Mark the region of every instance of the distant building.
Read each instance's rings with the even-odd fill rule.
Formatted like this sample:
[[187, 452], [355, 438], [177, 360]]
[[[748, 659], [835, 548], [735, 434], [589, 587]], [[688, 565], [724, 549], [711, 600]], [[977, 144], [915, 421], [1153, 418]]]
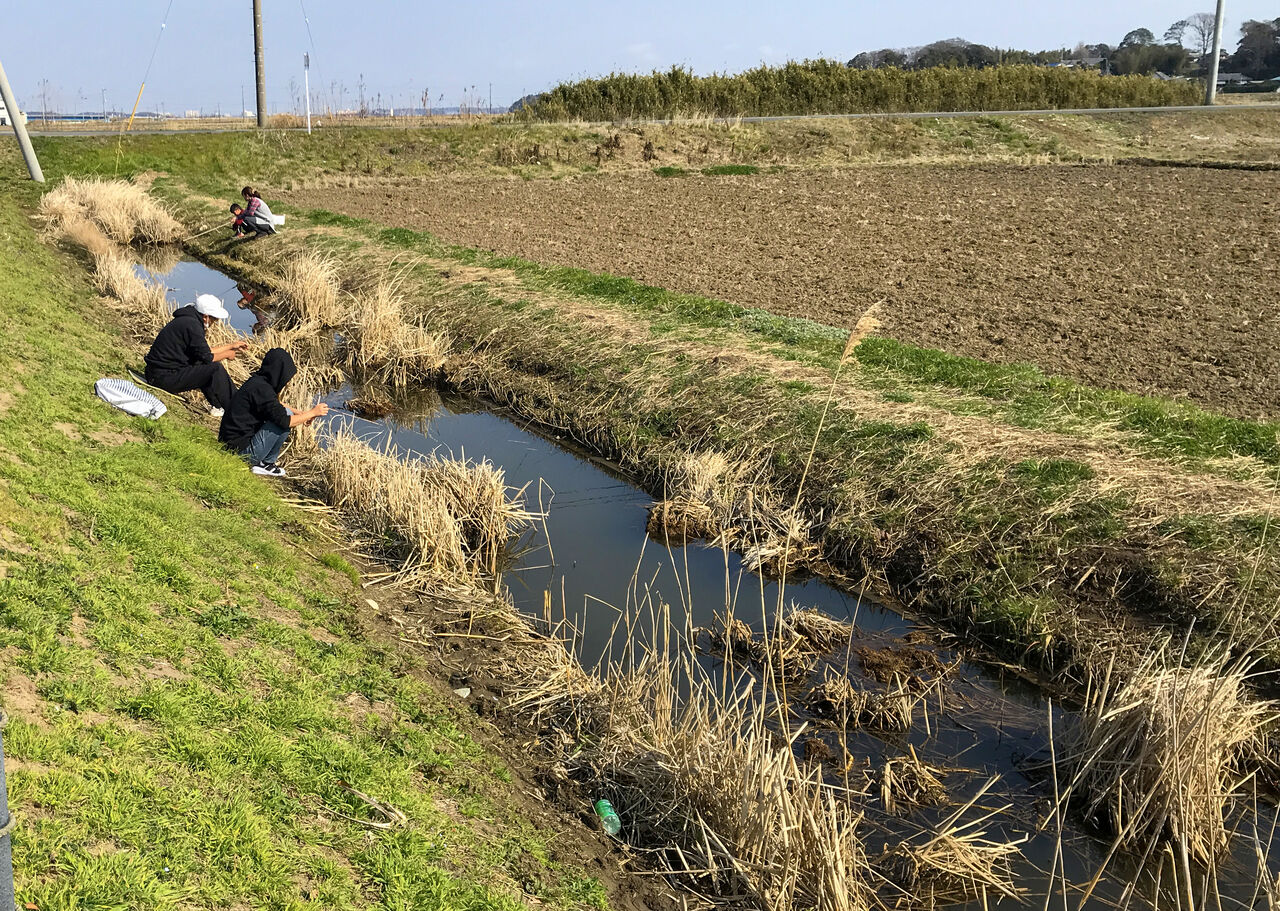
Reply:
[[[11, 120], [2, 99], [0, 101], [0, 126], [11, 126]], [[19, 115], [23, 117], [22, 122], [26, 123], [26, 115], [19, 112]]]
[[1244, 84], [1249, 83], [1251, 80], [1243, 74], [1239, 73], [1219, 73], [1217, 81], [1218, 86]]

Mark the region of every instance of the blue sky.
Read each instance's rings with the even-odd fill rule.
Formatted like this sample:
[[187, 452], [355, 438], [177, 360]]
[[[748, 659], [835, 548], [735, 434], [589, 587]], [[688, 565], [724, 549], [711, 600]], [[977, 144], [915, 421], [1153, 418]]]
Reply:
[[[967, 4], [944, 0], [815, 0], [787, 4], [732, 0], [658, 0], [621, 4], [567, 0], [518, 3], [499, 0], [427, 4], [370, 0], [304, 0], [313, 38], [312, 93], [354, 107], [362, 74], [367, 98], [403, 106], [430, 90], [434, 105], [456, 106], [473, 87], [483, 106], [492, 83], [495, 106], [563, 80], [617, 70], [646, 71], [681, 63], [703, 73], [820, 56], [846, 60], [861, 50], [916, 45], [955, 35], [989, 45], [1038, 49], [1073, 45], [1080, 41], [1117, 43], [1130, 28], [1149, 27], [1158, 37], [1172, 21], [1213, 5], [1205, 0], [1185, 6], [1144, 0], [1079, 0], [1073, 3], [1002, 0]], [[50, 0], [27, 4], [0, 29], [0, 57], [23, 107], [38, 110], [45, 79], [51, 109], [100, 109], [105, 88], [109, 107], [127, 110], [133, 102], [170, 0]], [[236, 111], [243, 87], [250, 109], [253, 104], [252, 16], [250, 0], [174, 0], [147, 84], [142, 109]], [[300, 93], [303, 52], [311, 49], [299, 0], [264, 0], [269, 110], [290, 110]], [[1280, 3], [1228, 0], [1224, 45], [1233, 50], [1242, 20], [1280, 17]]]

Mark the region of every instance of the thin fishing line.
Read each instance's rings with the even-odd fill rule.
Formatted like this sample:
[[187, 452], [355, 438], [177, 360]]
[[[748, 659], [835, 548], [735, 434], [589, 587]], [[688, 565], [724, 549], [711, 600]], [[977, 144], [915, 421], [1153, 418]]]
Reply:
[[[169, 0], [155, 43], [141, 83], [138, 98], [134, 104], [133, 112], [127, 124], [131, 125], [146, 82], [157, 55], [159, 46], [167, 27], [167, 22], [175, 0]], [[124, 133], [128, 127], [122, 125], [118, 138], [115, 160], [114, 176], [118, 176], [122, 152], [122, 145]]]
[[302, 14], [308, 36], [309, 45], [312, 53], [315, 54], [315, 47], [310, 25], [310, 21], [305, 8], [305, 4], [304, 0], [299, 0]]
[[160, 28], [157, 38], [153, 47], [153, 51], [144, 74], [142, 82], [146, 82], [157, 54], [159, 45], [167, 26], [167, 21], [173, 6], [174, 0], [169, 0]]

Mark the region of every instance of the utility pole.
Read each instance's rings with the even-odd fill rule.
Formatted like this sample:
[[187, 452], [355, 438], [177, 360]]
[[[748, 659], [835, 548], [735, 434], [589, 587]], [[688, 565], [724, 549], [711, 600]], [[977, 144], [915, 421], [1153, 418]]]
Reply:
[[[3, 102], [17, 139], [32, 180], [38, 182], [44, 182], [44, 178], [37, 158], [26, 130], [23, 117], [2, 66], [0, 66], [0, 98]], [[0, 867], [8, 855], [8, 842], [6, 838], [0, 845]], [[2, 758], [0, 758], [0, 781], [2, 781], [3, 771]]]
[[1211, 55], [1205, 105], [1211, 105], [1215, 103], [1220, 60], [1225, 7], [1225, 0], [1217, 0], [1215, 28]]
[[311, 120], [311, 105], [309, 85], [309, 53], [304, 53], [304, 90], [306, 97], [305, 101], [306, 121], [306, 127], [308, 135], [312, 133]]
[[103, 121], [108, 122], [107, 112], [106, 93], [105, 87], [102, 91], [102, 105]]
[[488, 112], [491, 116], [493, 112], [492, 91], [492, 81], [489, 84], [489, 99]]
[[261, 0], [253, 0], [254, 43], [255, 47], [257, 127], [261, 129], [266, 128], [266, 96], [263, 39], [262, 13]]

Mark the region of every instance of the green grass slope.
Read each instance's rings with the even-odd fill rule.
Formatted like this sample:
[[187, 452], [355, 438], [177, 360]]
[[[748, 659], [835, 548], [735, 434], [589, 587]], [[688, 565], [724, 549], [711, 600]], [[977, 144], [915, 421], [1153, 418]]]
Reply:
[[[176, 410], [157, 423], [129, 418], [95, 399], [91, 383], [101, 375], [120, 375], [125, 357], [114, 328], [74, 262], [42, 246], [24, 214], [7, 199], [0, 202], [0, 654], [10, 797], [18, 822], [13, 838], [19, 901], [41, 909], [290, 908], [488, 909], [607, 907], [603, 886], [556, 859], [555, 834], [526, 821], [510, 772], [477, 734], [481, 721], [434, 687], [419, 660], [372, 645], [358, 630], [353, 570], [274, 488], [217, 447], [212, 432]], [[386, 832], [368, 824], [381, 819], [350, 787], [396, 807], [409, 822]]]

